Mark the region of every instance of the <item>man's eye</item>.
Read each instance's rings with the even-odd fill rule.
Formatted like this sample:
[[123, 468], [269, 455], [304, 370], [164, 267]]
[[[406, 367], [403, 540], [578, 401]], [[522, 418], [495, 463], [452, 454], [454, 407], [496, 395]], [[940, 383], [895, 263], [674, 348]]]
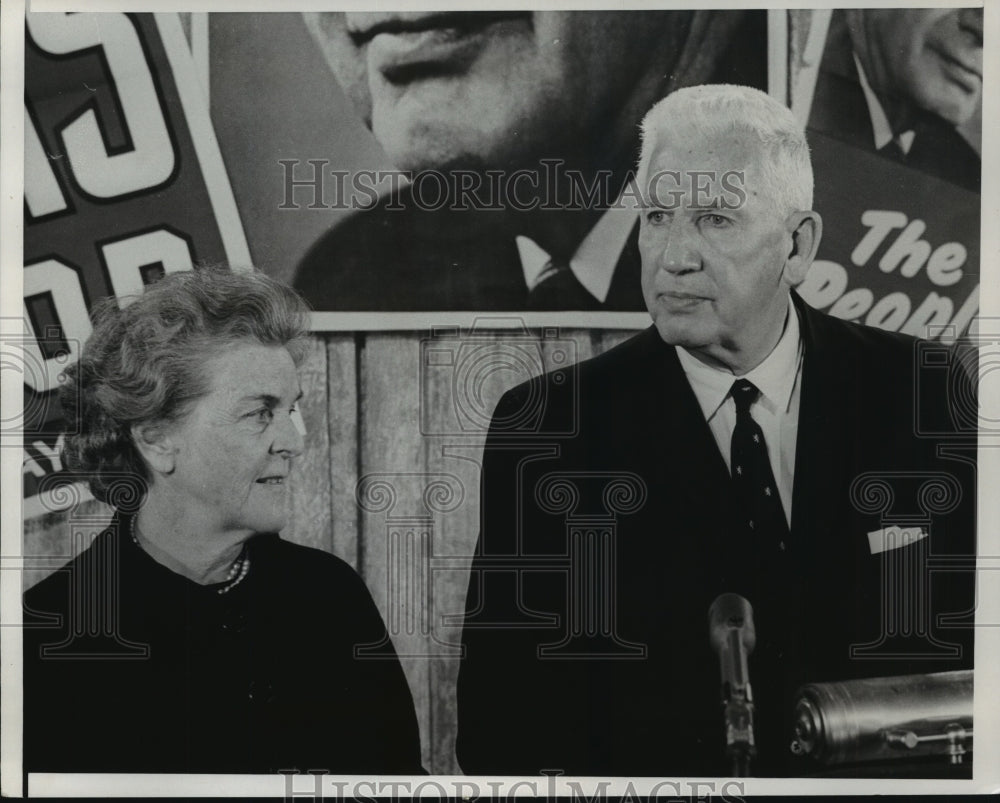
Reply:
[[269, 408], [261, 408], [248, 415], [248, 417], [252, 418], [258, 422], [263, 423], [269, 423], [274, 417], [274, 412]]
[[707, 214], [702, 217], [702, 221], [713, 227], [720, 227], [727, 226], [730, 222], [728, 218], [718, 214]]
[[652, 210], [647, 213], [647, 219], [650, 223], [657, 224], [663, 223], [667, 220], [667, 216], [665, 212], [661, 210]]

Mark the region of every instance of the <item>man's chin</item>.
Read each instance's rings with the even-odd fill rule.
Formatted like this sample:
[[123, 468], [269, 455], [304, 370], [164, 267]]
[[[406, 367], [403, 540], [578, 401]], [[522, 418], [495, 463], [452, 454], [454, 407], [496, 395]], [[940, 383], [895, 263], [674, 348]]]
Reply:
[[[371, 130], [396, 168], [410, 172], [429, 171], [469, 170], [480, 172], [487, 170], [513, 170], [538, 166], [540, 157], [551, 153], [542, 143], [556, 135], [520, 120], [518, 115], [506, 114], [482, 100], [474, 104], [442, 106], [431, 102], [433, 98], [430, 92], [422, 96], [415, 91], [411, 91], [391, 101], [375, 102]], [[558, 143], [552, 145], [552, 153], [565, 151]]]
[[979, 100], [978, 99], [974, 102], [957, 106], [952, 106], [946, 109], [944, 113], [940, 115], [948, 122], [952, 125], [958, 127], [968, 122], [974, 116]]
[[679, 321], [677, 316], [661, 316], [653, 321], [662, 340], [669, 345], [682, 347], [690, 351], [694, 351], [704, 348], [709, 342], [708, 336], [691, 326], [683, 324]]
[[386, 123], [374, 126], [373, 132], [385, 150], [392, 163], [397, 169], [414, 174], [429, 171], [446, 172], [456, 170], [484, 170], [486, 163], [483, 154], [476, 152], [475, 146], [464, 142], [452, 132], [439, 130], [408, 130], [404, 127]]

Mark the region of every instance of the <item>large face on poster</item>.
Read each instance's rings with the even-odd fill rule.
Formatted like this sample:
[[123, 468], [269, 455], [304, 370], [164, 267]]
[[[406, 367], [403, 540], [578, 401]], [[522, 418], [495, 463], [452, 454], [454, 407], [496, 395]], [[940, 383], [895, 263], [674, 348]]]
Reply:
[[[298, 267], [294, 282], [319, 311], [577, 311], [592, 326], [594, 312], [645, 312], [639, 280], [635, 206], [621, 200], [638, 155], [640, 119], [654, 103], [677, 87], [722, 81], [766, 88], [765, 12], [654, 11], [546, 12], [383, 12], [309, 15], [307, 21], [333, 72], [387, 156], [393, 170], [352, 172], [335, 188], [328, 179], [324, 203], [336, 203], [345, 186], [360, 199], [374, 182], [382, 191], [377, 200], [317, 241]], [[306, 179], [316, 174], [303, 161], [295, 178], [299, 201], [307, 202]]]

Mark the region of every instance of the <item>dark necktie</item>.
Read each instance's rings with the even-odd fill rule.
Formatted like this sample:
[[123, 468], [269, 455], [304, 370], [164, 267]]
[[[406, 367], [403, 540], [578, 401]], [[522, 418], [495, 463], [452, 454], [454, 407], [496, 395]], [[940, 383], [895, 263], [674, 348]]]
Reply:
[[567, 263], [561, 263], [550, 260], [543, 269], [536, 283], [528, 293], [527, 302], [527, 309], [532, 311], [555, 310], [591, 310], [598, 309], [600, 305], [596, 298], [587, 291], [575, 276]]
[[744, 562], [732, 570], [732, 586], [743, 591], [754, 608], [757, 644], [750, 658], [750, 673], [755, 701], [755, 722], [758, 752], [755, 774], [782, 774], [787, 758], [791, 725], [789, 720], [794, 704], [793, 693], [803, 680], [794, 673], [799, 663], [796, 642], [798, 607], [797, 576], [788, 539], [789, 532], [762, 431], [750, 412], [751, 405], [760, 395], [759, 389], [745, 378], [734, 381], [731, 392], [738, 413], [732, 439], [731, 459], [732, 477], [738, 513], [744, 517], [745, 527], [733, 533], [735, 541], [743, 540], [731, 551]]
[[737, 415], [731, 443], [731, 471], [735, 493], [740, 512], [744, 517], [753, 542], [758, 550], [777, 549], [784, 552], [788, 533], [788, 528], [761, 428], [751, 416], [750, 407], [760, 394], [759, 389], [746, 379], [738, 379], [733, 384], [731, 392], [736, 408]]

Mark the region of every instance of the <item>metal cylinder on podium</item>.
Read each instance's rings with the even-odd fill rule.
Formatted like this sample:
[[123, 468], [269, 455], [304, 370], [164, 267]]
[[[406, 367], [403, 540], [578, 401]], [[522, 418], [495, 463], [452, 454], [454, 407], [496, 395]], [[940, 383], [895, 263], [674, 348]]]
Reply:
[[960, 763], [972, 747], [973, 693], [973, 672], [969, 670], [930, 674], [876, 678], [806, 685], [799, 691], [792, 751], [798, 754], [810, 756], [825, 764], [852, 763], [932, 756], [947, 756], [952, 763]]

